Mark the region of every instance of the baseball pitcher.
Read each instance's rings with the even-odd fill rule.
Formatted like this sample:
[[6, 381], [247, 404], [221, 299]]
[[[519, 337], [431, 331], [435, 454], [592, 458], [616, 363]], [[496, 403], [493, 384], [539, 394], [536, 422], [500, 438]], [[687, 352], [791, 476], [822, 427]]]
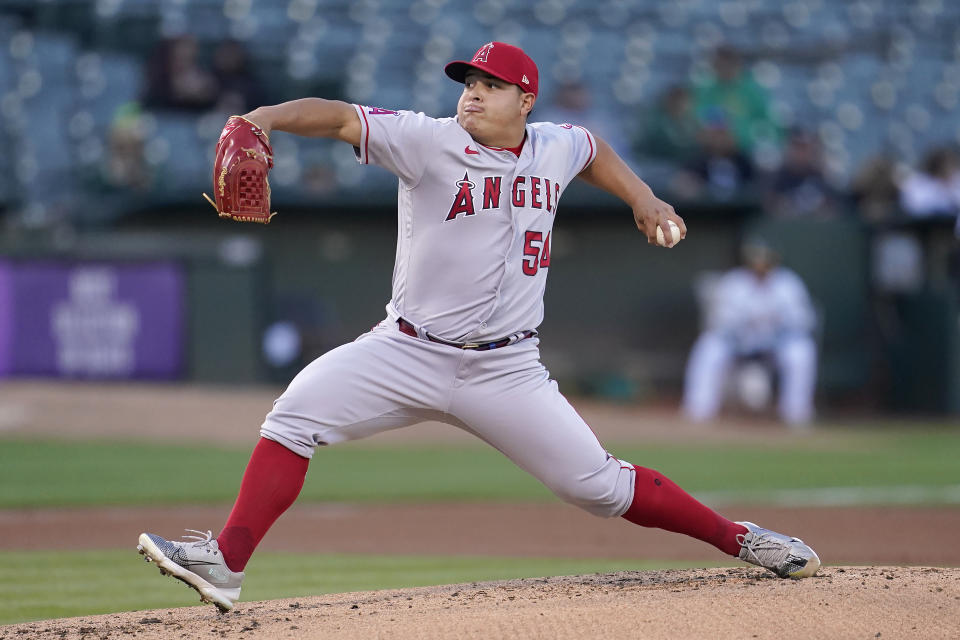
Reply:
[[227, 612], [239, 598], [245, 565], [265, 533], [298, 496], [315, 449], [430, 420], [445, 422], [469, 432], [499, 450], [564, 500], [600, 517], [622, 517], [634, 523], [693, 536], [729, 554], [793, 579], [813, 575], [821, 564], [815, 552], [799, 540], [744, 522], [731, 522], [700, 503], [659, 472], [631, 464], [610, 454], [560, 392], [539, 359], [537, 328], [543, 317], [543, 295], [551, 264], [551, 234], [563, 193], [577, 177], [622, 199], [632, 210], [636, 224], [649, 243], [675, 245], [671, 222], [683, 238], [687, 227], [670, 205], [658, 199], [606, 143], [578, 125], [527, 122], [538, 95], [538, 67], [521, 49], [499, 41], [484, 44], [470, 60], [446, 64], [446, 75], [464, 85], [455, 117], [432, 118], [423, 114], [312, 98], [266, 107], [229, 120], [220, 141], [214, 173], [215, 204], [220, 215], [267, 223], [270, 218], [267, 173], [273, 160], [268, 138], [271, 130], [336, 139], [352, 145], [359, 163], [380, 165], [398, 176], [398, 237], [392, 291], [385, 318], [370, 331], [314, 360], [295, 377], [266, 417], [231, 514], [217, 538], [197, 531], [180, 542], [146, 532], [139, 537], [139, 550], [162, 570], [196, 588], [202, 599]]

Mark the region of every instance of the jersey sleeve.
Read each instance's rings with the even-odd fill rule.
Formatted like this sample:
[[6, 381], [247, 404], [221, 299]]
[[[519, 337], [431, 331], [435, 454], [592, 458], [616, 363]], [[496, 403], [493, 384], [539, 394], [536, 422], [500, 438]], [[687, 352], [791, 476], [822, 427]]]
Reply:
[[783, 301], [782, 318], [784, 330], [791, 332], [809, 332], [814, 330], [816, 325], [816, 312], [808, 291], [802, 280], [796, 273], [783, 269], [779, 284]]
[[572, 172], [571, 177], [575, 177], [590, 165], [596, 157], [597, 153], [597, 145], [594, 136], [584, 127], [577, 125], [573, 125], [571, 131], [573, 135], [573, 151], [571, 154], [572, 166], [571, 168]]
[[360, 105], [354, 105], [360, 118], [361, 130], [360, 146], [355, 148], [357, 159], [362, 164], [372, 164], [384, 168], [398, 176], [406, 184], [412, 186], [418, 183], [423, 174], [432, 149], [434, 145], [434, 137], [438, 125], [436, 120], [423, 114], [410, 111], [396, 111]]
[[597, 145], [596, 140], [589, 130], [581, 126], [568, 123], [539, 122], [531, 124], [537, 132], [544, 144], [548, 145], [550, 157], [557, 158], [555, 167], [563, 174], [562, 183], [564, 189], [576, 177], [595, 160], [597, 153]]

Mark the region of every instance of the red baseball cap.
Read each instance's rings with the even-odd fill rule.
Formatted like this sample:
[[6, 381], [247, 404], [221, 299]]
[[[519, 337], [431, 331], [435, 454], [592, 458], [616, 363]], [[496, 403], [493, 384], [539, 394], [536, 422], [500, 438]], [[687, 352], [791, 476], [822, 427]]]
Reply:
[[478, 49], [471, 61], [455, 61], [448, 63], [445, 67], [445, 73], [454, 80], [461, 83], [465, 81], [466, 72], [471, 68], [480, 70], [500, 79], [520, 87], [523, 91], [538, 95], [538, 70], [536, 64], [521, 48], [501, 42], [488, 42]]

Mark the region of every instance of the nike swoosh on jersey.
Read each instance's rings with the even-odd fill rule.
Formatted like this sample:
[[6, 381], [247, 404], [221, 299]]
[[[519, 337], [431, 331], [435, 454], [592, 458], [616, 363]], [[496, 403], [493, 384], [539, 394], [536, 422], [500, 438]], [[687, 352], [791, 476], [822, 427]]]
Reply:
[[467, 145], [464, 150], [465, 154], [474, 155], [480, 154], [479, 153], [479, 151], [470, 149]]

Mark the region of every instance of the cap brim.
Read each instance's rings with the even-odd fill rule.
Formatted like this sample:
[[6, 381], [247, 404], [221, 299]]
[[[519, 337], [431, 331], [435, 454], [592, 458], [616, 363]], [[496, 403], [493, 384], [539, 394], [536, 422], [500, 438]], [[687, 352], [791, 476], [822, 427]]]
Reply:
[[465, 61], [454, 61], [447, 64], [444, 69], [447, 76], [460, 83], [464, 83], [466, 73], [471, 69], [475, 69], [484, 73], [500, 79], [511, 84], [517, 84], [507, 78], [492, 72], [491, 70]]
[[446, 75], [455, 81], [462, 83], [465, 81], [465, 73], [471, 68], [477, 68], [473, 65], [464, 61], [452, 61], [445, 66], [445, 71]]

